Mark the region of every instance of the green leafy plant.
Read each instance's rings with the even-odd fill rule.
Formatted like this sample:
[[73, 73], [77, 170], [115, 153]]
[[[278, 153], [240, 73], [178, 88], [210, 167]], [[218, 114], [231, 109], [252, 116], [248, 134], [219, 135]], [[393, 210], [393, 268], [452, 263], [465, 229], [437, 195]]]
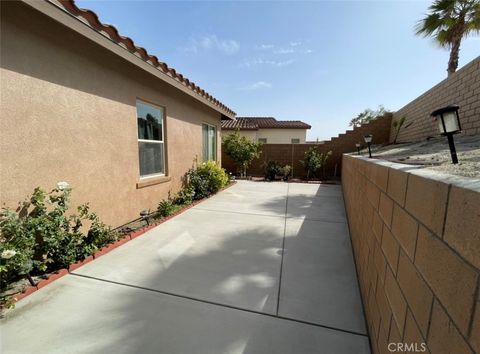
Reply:
[[322, 176], [325, 180], [326, 178], [326, 163], [329, 157], [333, 154], [332, 151], [328, 151], [328, 152], [320, 154], [320, 160], [322, 171]]
[[284, 182], [285, 181], [287, 181], [290, 176], [292, 171], [292, 167], [291, 166], [287, 164], [281, 168], [280, 173], [282, 174]]
[[157, 211], [160, 216], [162, 217], [166, 217], [172, 214], [176, 211], [176, 209], [175, 205], [171, 199], [167, 199], [163, 200], [159, 203]]
[[332, 150], [325, 153], [319, 153], [315, 147], [310, 147], [305, 153], [304, 160], [300, 161], [304, 167], [305, 171], [306, 171], [307, 179], [309, 179], [315, 176], [318, 170], [322, 169], [322, 175], [324, 179], [326, 176], [326, 163], [328, 159], [332, 154]]
[[194, 193], [194, 199], [196, 200], [204, 198], [226, 186], [230, 180], [226, 172], [214, 161], [207, 161], [188, 171], [185, 178], [187, 187], [193, 189]]
[[263, 164], [264, 168], [265, 179], [272, 181], [276, 179], [275, 178], [281, 171], [281, 167], [278, 163], [278, 162], [273, 160], [269, 160]]
[[182, 188], [177, 194], [174, 199], [174, 203], [178, 205], [189, 205], [193, 202], [195, 194], [195, 192], [194, 188], [190, 186], [185, 186], [187, 187]]
[[227, 136], [223, 138], [223, 144], [226, 154], [233, 159], [237, 166], [237, 169], [241, 176], [246, 177], [246, 172], [248, 167], [254, 159], [259, 157], [261, 152], [260, 153], [259, 149], [262, 144], [252, 141], [246, 137], [241, 135], [238, 129], [234, 133]]
[[[15, 281], [25, 276], [31, 280], [30, 275], [41, 274], [63, 268], [93, 253], [98, 249], [116, 240], [118, 235], [102, 222], [95, 213], [90, 212], [88, 203], [77, 208], [78, 214], [67, 216], [69, 205], [71, 190], [66, 183], [59, 183], [58, 187], [47, 193], [42, 189], [37, 187], [30, 198], [21, 204], [17, 210], [4, 209], [0, 215], [0, 290], [4, 291]], [[0, 306], [8, 301], [4, 298], [0, 302]]]
[[[406, 116], [402, 116], [399, 120], [396, 120], [392, 122], [392, 127], [394, 128], [395, 132], [394, 141], [393, 139], [393, 144], [396, 144], [399, 134], [406, 120]], [[409, 122], [406, 126], [405, 124], [405, 129], [412, 125], [413, 123], [414, 122]]]
[[306, 174], [307, 179], [309, 179], [315, 176], [316, 172], [320, 169], [322, 160], [321, 155], [317, 150], [315, 147], [311, 147], [305, 152], [304, 156], [304, 160], [300, 161], [304, 167]]

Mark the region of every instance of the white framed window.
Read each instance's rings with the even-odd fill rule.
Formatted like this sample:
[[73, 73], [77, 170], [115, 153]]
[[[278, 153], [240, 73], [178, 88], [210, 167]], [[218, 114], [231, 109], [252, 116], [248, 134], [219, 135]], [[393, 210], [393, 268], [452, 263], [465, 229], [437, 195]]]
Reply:
[[138, 140], [140, 176], [141, 177], [149, 177], [157, 175], [165, 175], [165, 158], [164, 135], [164, 122], [165, 112], [164, 108], [160, 107], [138, 100], [136, 103], [137, 114]]
[[299, 144], [300, 143], [300, 139], [296, 138], [292, 138], [291, 141], [292, 144]]
[[211, 160], [216, 161], [217, 139], [216, 131], [216, 127], [208, 124], [202, 124], [202, 132], [203, 150], [202, 148], [203, 161]]
[[264, 144], [268, 143], [267, 142], [267, 138], [258, 138], [258, 142]]

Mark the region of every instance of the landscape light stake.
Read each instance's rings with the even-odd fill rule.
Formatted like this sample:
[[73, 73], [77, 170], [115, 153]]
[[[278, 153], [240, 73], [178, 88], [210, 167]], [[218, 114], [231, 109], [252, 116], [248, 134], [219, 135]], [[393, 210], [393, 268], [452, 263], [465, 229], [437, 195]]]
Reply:
[[431, 115], [438, 124], [438, 127], [441, 135], [446, 136], [448, 141], [452, 162], [453, 164], [457, 164], [458, 160], [455, 147], [453, 135], [459, 133], [461, 129], [460, 121], [458, 112], [459, 106], [457, 105], [451, 105], [446, 107], [441, 108], [431, 113]]
[[361, 144], [360, 143], [356, 143], [355, 145], [357, 149], [357, 154], [360, 155], [360, 150]]
[[141, 220], [146, 221], [147, 227], [149, 224], [149, 222], [148, 217], [150, 213], [150, 210], [143, 210], [140, 212], [140, 216]]
[[368, 134], [370, 135], [366, 135], [365, 134], [364, 139], [368, 146], [369, 156], [369, 158], [372, 158], [371, 151], [371, 144], [373, 136], [372, 134]]

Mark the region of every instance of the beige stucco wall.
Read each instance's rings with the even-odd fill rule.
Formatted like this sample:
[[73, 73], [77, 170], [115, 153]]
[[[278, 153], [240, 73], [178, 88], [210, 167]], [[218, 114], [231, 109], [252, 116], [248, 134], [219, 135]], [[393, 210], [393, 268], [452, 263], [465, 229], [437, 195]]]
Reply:
[[[195, 157], [202, 158], [202, 121], [214, 125], [220, 137], [220, 113], [217, 112], [104, 49], [25, 5], [12, 2], [1, 2], [1, 68], [0, 85], [1, 89], [0, 158], [0, 205], [14, 207], [38, 186], [51, 190], [58, 181], [68, 181], [73, 188], [72, 205], [88, 202], [106, 223], [116, 226], [136, 218], [141, 209], [155, 209], [159, 201], [170, 192], [175, 193], [181, 185], [181, 178], [192, 165]], [[135, 104], [137, 98], [166, 107], [166, 122], [167, 171], [170, 181], [138, 189], [139, 173], [136, 109]], [[217, 156], [221, 156], [219, 142]]]
[[[305, 143], [306, 139], [306, 129], [260, 129], [256, 131], [246, 130], [240, 131], [240, 134], [254, 141], [258, 141], [258, 139], [262, 138], [266, 138], [268, 144], [291, 144], [291, 139], [300, 139], [300, 143]], [[222, 136], [224, 136], [233, 133], [233, 130], [222, 131]]]

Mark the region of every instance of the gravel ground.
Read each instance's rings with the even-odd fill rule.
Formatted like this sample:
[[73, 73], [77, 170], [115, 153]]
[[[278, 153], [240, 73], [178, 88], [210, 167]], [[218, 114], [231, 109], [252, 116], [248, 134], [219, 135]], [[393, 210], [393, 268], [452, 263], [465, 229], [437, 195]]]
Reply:
[[[440, 137], [417, 143], [408, 143], [384, 146], [382, 147], [373, 147], [372, 152], [374, 156], [390, 161], [407, 164], [420, 165], [427, 169], [454, 175], [475, 178], [480, 178], [480, 135], [470, 136], [462, 136], [458, 135], [454, 137], [459, 163], [455, 165], [451, 163], [450, 151], [446, 137]], [[362, 153], [366, 153], [364, 149]]]

